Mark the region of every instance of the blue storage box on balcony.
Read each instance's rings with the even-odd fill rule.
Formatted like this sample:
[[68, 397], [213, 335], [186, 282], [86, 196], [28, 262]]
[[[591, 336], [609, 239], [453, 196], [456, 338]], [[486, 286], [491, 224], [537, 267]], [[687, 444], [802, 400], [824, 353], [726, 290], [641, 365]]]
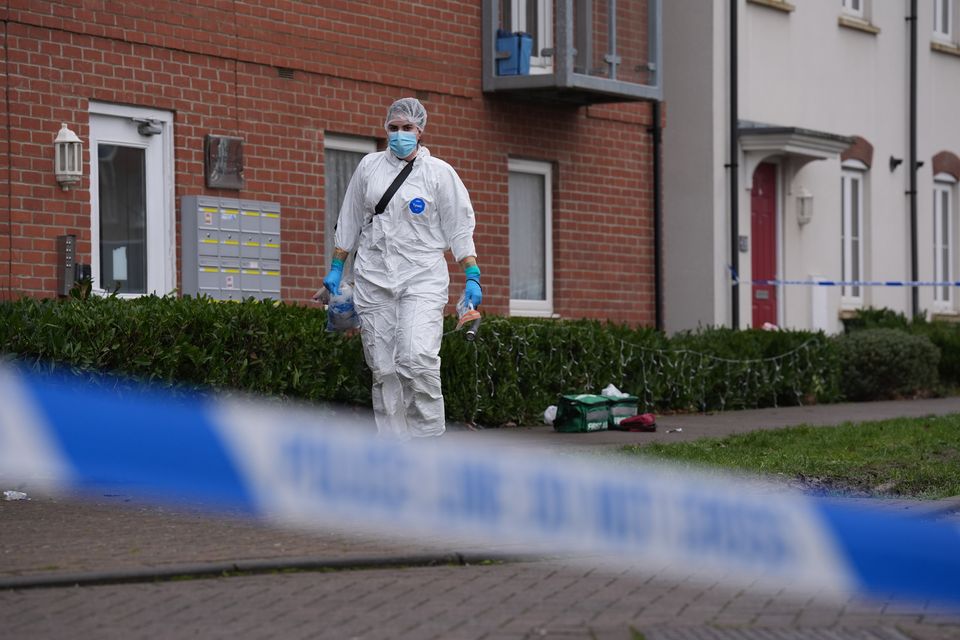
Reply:
[[[496, 43], [496, 50], [498, 54], [496, 61], [497, 75], [528, 75], [530, 70], [530, 61], [532, 52], [533, 40], [530, 34], [520, 32], [512, 33], [498, 29]], [[509, 54], [502, 58], [503, 53]]]

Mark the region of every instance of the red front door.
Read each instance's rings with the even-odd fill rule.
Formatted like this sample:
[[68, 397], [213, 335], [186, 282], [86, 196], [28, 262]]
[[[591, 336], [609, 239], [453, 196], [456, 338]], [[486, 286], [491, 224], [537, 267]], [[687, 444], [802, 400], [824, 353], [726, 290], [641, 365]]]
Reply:
[[[751, 231], [752, 279], [757, 280], [775, 280], [777, 276], [776, 233], [776, 166], [770, 163], [761, 163], [754, 172], [751, 195]], [[777, 290], [775, 286], [754, 284], [752, 288], [752, 326], [759, 329], [766, 322], [777, 325]]]

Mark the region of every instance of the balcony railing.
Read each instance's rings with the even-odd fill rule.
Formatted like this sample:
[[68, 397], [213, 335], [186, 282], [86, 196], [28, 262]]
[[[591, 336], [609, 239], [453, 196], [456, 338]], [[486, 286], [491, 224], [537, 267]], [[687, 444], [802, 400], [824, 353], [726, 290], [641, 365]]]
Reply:
[[507, 95], [524, 100], [564, 102], [585, 105], [599, 103], [662, 99], [660, 70], [661, 50], [661, 0], [502, 0], [483, 0], [483, 88], [485, 92]]

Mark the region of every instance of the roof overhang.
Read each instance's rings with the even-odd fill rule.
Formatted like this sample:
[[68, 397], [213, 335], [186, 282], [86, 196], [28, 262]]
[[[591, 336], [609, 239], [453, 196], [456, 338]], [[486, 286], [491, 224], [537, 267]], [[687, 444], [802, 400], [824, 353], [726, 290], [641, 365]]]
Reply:
[[738, 124], [738, 135], [741, 149], [745, 152], [759, 152], [765, 155], [782, 155], [791, 156], [808, 161], [828, 159], [838, 156], [854, 142], [853, 137], [798, 127], [780, 126], [740, 120]]

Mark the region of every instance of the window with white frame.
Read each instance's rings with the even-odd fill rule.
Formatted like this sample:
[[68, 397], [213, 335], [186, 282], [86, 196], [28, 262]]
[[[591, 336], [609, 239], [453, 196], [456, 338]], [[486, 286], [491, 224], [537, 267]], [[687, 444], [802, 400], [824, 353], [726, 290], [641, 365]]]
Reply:
[[866, 0], [841, 0], [843, 14], [860, 19], [866, 19], [865, 6]]
[[933, 36], [935, 40], [952, 43], [954, 39], [954, 15], [956, 0], [934, 0], [934, 13]]
[[[956, 186], [956, 180], [948, 174], [939, 174], [935, 177], [933, 197], [933, 215], [934, 281], [947, 283], [954, 281], [954, 269], [955, 243], [953, 219], [954, 190]], [[953, 305], [952, 285], [934, 286], [934, 308], [939, 311], [950, 311]]]
[[506, 30], [512, 32], [524, 32], [531, 35], [533, 41], [530, 69], [530, 74], [545, 73], [553, 73], [553, 58], [551, 54], [554, 46], [553, 0], [501, 0], [501, 14]]
[[547, 317], [553, 315], [552, 212], [552, 168], [550, 163], [512, 159], [508, 163], [509, 179], [509, 238], [510, 276], [510, 312], [514, 315]]
[[166, 295], [173, 292], [176, 286], [176, 248], [174, 198], [173, 114], [168, 111], [91, 101], [89, 105], [90, 133], [91, 273], [94, 291], [98, 293], [115, 293], [120, 297], [136, 297], [147, 294]]
[[[842, 280], [846, 282], [860, 282], [863, 278], [864, 250], [864, 221], [865, 217], [864, 186], [867, 166], [859, 160], [844, 161], [841, 182], [841, 191], [842, 199], [841, 234]], [[863, 295], [862, 286], [855, 284], [842, 286], [841, 295], [842, 305], [846, 308], [860, 308], [863, 303]]]
[[[348, 184], [361, 159], [367, 154], [376, 151], [376, 143], [373, 139], [325, 133], [324, 142], [325, 196], [324, 242], [324, 264], [329, 264], [333, 257], [335, 228]], [[344, 269], [349, 272], [353, 265], [347, 264]]]

